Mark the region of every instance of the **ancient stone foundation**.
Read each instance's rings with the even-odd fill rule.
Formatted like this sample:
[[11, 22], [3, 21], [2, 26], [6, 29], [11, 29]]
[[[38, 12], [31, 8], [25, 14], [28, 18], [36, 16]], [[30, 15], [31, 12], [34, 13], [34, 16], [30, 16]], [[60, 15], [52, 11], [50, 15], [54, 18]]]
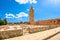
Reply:
[[[0, 38], [4, 38], [4, 39], [8, 38], [15, 37], [22, 35], [23, 35], [23, 30], [21, 29], [19, 30], [12, 30], [4, 31], [0, 31]], [[40, 27], [36, 26], [32, 26], [32, 28], [30, 24], [27, 29], [29, 33], [31, 33], [41, 31], [47, 30], [55, 28], [60, 27], [60, 25], [55, 26], [57, 25], [53, 25], [51, 26], [52, 25], [48, 26], [43, 26], [45, 27], [41, 26], [43, 27], [39, 26]], [[26, 24], [26, 26], [27, 26], [27, 25]], [[30, 27], [29, 28], [29, 26], [30, 26]]]
[[17, 36], [22, 35], [22, 30], [11, 30], [9, 31], [0, 31], [0, 38], [8, 38]]

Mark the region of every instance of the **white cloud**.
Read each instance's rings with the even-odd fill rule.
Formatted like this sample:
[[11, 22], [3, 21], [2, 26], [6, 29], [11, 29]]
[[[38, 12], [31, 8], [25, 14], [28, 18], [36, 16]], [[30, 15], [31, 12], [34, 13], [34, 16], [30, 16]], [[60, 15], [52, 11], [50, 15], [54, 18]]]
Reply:
[[38, 2], [35, 0], [14, 0], [20, 4], [24, 4], [28, 3], [32, 4], [33, 2], [34, 4]]
[[21, 12], [18, 14], [16, 14], [16, 18], [24, 17], [28, 17], [28, 13], [27, 15], [25, 12]]
[[8, 18], [16, 17], [11, 13], [7, 14], [5, 14], [7, 19]]
[[16, 14], [16, 17], [14, 14], [8, 13], [10, 14], [5, 14], [6, 16], [6, 18], [17, 18], [28, 17], [28, 13], [27, 15], [25, 12], [21, 12], [18, 14]]
[[33, 3], [37, 3], [37, 1], [35, 0], [30, 0], [31, 5]]

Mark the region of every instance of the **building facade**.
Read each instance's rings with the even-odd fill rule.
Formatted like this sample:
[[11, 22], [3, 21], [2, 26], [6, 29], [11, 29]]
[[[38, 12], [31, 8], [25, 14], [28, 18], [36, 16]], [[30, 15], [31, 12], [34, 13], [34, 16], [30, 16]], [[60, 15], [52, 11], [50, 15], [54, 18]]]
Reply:
[[60, 25], [60, 19], [52, 19], [48, 20], [43, 20], [35, 22], [36, 25]]

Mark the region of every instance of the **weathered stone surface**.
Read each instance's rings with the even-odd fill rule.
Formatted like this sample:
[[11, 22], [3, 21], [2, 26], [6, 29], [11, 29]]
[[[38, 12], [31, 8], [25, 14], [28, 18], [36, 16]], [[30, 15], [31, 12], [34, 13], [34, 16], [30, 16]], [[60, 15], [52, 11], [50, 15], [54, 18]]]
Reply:
[[21, 35], [22, 34], [22, 30], [12, 30], [8, 31], [1, 31], [0, 34], [0, 38], [9, 38], [10, 36], [14, 36]]

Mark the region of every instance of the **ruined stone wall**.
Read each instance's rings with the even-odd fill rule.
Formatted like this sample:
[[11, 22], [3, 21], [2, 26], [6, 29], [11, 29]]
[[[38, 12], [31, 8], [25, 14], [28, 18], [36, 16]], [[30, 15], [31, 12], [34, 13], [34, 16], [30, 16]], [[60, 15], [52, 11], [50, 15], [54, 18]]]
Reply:
[[36, 28], [28, 28], [29, 32], [30, 33], [42, 31], [51, 29], [55, 28], [60, 27], [60, 25], [49, 25], [51, 26], [46, 26], [42, 27], [44, 26], [40, 27], [42, 26], [38, 27], [37, 25], [37, 27], [33, 26]]
[[22, 30], [10, 30], [8, 31], [0, 31], [0, 38], [10, 38], [10, 37], [22, 35]]
[[[60, 27], [60, 25], [50, 25], [46, 26], [48, 25], [42, 26], [44, 25], [40, 26], [42, 25], [27, 25], [24, 27], [29, 27], [27, 29], [29, 33], [31, 33], [41, 31], [52, 29], [58, 27]], [[23, 35], [23, 29], [18, 29], [20, 30], [12, 30], [4, 31], [0, 31], [0, 38], [8, 38], [17, 36], [22, 35]]]

